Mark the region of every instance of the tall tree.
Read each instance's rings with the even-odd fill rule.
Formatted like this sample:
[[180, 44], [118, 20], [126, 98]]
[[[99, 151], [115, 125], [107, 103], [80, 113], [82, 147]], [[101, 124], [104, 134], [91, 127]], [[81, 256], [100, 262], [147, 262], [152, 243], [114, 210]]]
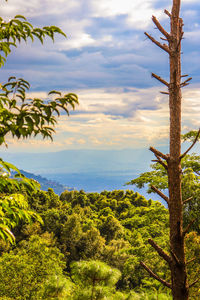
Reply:
[[149, 242], [158, 253], [168, 264], [171, 271], [171, 283], [165, 281], [154, 273], [145, 263], [141, 262], [141, 264], [149, 273], [153, 277], [172, 290], [173, 300], [186, 300], [189, 296], [189, 288], [194, 285], [196, 281], [189, 285], [187, 275], [184, 239], [193, 221], [185, 228], [183, 228], [183, 210], [184, 202], [182, 201], [181, 182], [182, 171], [181, 168], [181, 161], [196, 142], [197, 138], [189, 149], [185, 153], [181, 154], [181, 88], [187, 85], [192, 78], [188, 78], [182, 82], [181, 79], [188, 75], [181, 75], [181, 43], [183, 36], [183, 22], [180, 16], [180, 12], [181, 0], [173, 0], [172, 9], [171, 13], [166, 10], [164, 11], [170, 19], [170, 34], [165, 30], [154, 15], [152, 19], [153, 22], [164, 37], [160, 38], [168, 43], [164, 45], [152, 37], [152, 36], [145, 32], [145, 35], [155, 44], [163, 50], [168, 53], [169, 57], [170, 71], [170, 82], [168, 82], [156, 74], [152, 73], [152, 76], [166, 86], [168, 90], [167, 92], [161, 92], [169, 95], [170, 123], [170, 145], [169, 154], [164, 154], [152, 147], [149, 148], [154, 154], [156, 158], [156, 162], [160, 163], [167, 171], [168, 177], [169, 198], [153, 185], [152, 189], [167, 202], [169, 209], [170, 239], [170, 255], [162, 249], [150, 238]]

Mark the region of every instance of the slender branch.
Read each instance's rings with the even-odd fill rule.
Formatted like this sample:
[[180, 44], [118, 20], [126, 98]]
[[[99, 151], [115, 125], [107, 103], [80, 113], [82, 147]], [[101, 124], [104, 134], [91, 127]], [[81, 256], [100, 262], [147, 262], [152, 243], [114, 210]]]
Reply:
[[165, 51], [170, 54], [170, 50], [168, 46], [164, 44], [162, 44], [159, 42], [146, 32], [144, 34], [155, 44], [159, 47]]
[[154, 73], [151, 74], [152, 76], [153, 77], [165, 85], [169, 88], [169, 83], [159, 76]]
[[168, 161], [168, 156], [159, 151], [153, 147], [151, 147], [148, 149], [156, 155], [162, 158], [167, 161]]
[[172, 261], [171, 257], [159, 246], [151, 239], [148, 239], [148, 242], [157, 252], [170, 266], [172, 262]]
[[160, 282], [165, 286], [171, 289], [172, 288], [171, 284], [167, 282], [154, 273], [150, 268], [146, 266], [147, 265], [142, 262], [140, 262], [140, 265], [149, 273], [151, 277], [155, 278], [156, 280]]
[[154, 154], [156, 157], [157, 158], [157, 162], [161, 164], [166, 170], [168, 170], [168, 166], [164, 163], [158, 155]]
[[180, 87], [182, 88], [189, 85], [191, 83], [184, 83], [186, 84], [181, 84]]
[[168, 166], [164, 163], [158, 155], [154, 154], [156, 157], [159, 163], [167, 170], [168, 170]]
[[192, 80], [192, 77], [189, 78], [182, 83], [181, 82], [181, 86], [183, 86], [191, 80]]
[[189, 197], [189, 198], [183, 201], [183, 204], [185, 204], [190, 201], [193, 200], [193, 197]]
[[172, 257], [173, 257], [175, 261], [178, 266], [181, 266], [181, 264], [178, 258], [172, 249], [170, 249], [170, 251], [172, 255]]
[[161, 37], [159, 38], [164, 41], [169, 41], [165, 38]]
[[198, 279], [193, 282], [193, 283], [189, 285], [189, 288], [193, 287], [200, 279], [199, 277]]
[[186, 262], [186, 266], [187, 265], [196, 260], [196, 257], [195, 257], [191, 259]]
[[152, 16], [152, 20], [154, 24], [155, 24], [158, 29], [167, 39], [168, 41], [171, 37], [170, 34], [164, 29], [155, 16]]
[[168, 169], [168, 168], [166, 164], [165, 164], [160, 158], [156, 160], [152, 160], [152, 162], [160, 163], [167, 171]]
[[186, 74], [185, 75], [181, 75], [181, 77], [188, 77], [190, 75]]
[[169, 92], [160, 91], [160, 93], [165, 95], [169, 95]]
[[165, 195], [158, 189], [153, 185], [151, 187], [152, 191], [153, 190], [163, 199], [167, 202], [168, 206], [169, 204], [169, 198]]
[[199, 137], [200, 133], [200, 129], [199, 129], [195, 139], [191, 146], [180, 156], [180, 159], [182, 159], [193, 147], [196, 143]]
[[189, 230], [196, 220], [196, 218], [194, 218], [188, 225], [185, 229], [184, 231], [183, 229], [183, 236], [185, 236], [188, 232]]
[[171, 13], [167, 10], [165, 8], [164, 13], [170, 17], [171, 19]]

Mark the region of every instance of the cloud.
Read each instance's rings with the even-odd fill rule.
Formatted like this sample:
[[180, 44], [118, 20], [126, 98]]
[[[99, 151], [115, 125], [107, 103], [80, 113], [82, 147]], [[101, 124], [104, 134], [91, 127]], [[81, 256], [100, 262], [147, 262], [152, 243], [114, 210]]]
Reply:
[[[14, 139], [8, 138], [9, 149], [17, 151], [52, 151], [68, 149], [87, 149], [91, 148], [102, 149], [109, 149], [136, 148], [147, 147], [150, 145], [167, 145], [169, 130], [169, 115], [168, 100], [166, 96], [160, 95], [158, 88], [138, 89], [130, 89], [126, 91], [119, 88], [117, 90], [107, 89], [81, 90], [79, 94], [80, 100], [80, 107], [68, 117], [66, 115], [62, 115], [57, 124], [53, 144], [49, 141], [42, 141], [38, 138], [18, 142]], [[186, 132], [192, 129], [196, 129], [200, 127], [200, 123], [199, 119], [200, 111], [199, 104], [200, 92], [197, 86], [194, 85], [184, 91], [183, 98], [183, 130]]]
[[154, 8], [155, 0], [150, 1], [146, 1], [136, 0], [135, 1], [129, 0], [120, 1], [110, 0], [100, 0], [102, 1], [94, 0], [96, 1], [91, 1], [92, 7], [93, 5], [94, 16], [98, 18], [102, 16], [107, 17], [111, 17], [121, 15], [125, 15], [127, 16], [126, 21], [129, 26], [138, 29], [142, 29], [142, 30], [148, 27], [150, 23], [152, 13], [156, 13], [159, 17], [161, 15], [161, 11]]
[[[165, 143], [168, 135], [168, 110], [167, 97], [158, 93], [163, 89], [159, 82], [151, 78], [151, 72], [154, 72], [168, 80], [169, 76], [168, 56], [144, 37], [144, 30], [156, 37], [160, 38], [158, 30], [154, 30], [154, 26], [151, 21], [151, 15], [155, 14], [164, 26], [169, 29], [169, 20], [162, 12], [164, 8], [169, 8], [169, 1], [147, 0], [123, 0], [118, 1], [110, 0], [56, 0], [33, 1], [13, 0], [1, 5], [1, 14], [8, 19], [17, 14], [24, 14], [35, 26], [54, 25], [59, 26], [67, 33], [68, 39], [57, 36], [54, 44], [48, 38], [42, 47], [38, 41], [34, 43], [22, 43], [9, 57], [6, 65], [0, 72], [0, 82], [4, 82], [11, 74], [29, 80], [33, 87], [32, 94], [40, 93], [40, 97], [46, 97], [46, 92], [53, 89], [77, 93], [80, 100], [80, 106], [69, 118], [62, 116], [57, 128], [57, 133], [53, 144], [48, 141], [32, 140], [19, 143], [9, 138], [9, 143], [13, 149], [41, 149], [45, 150], [50, 148], [59, 150], [69, 148], [103, 148], [138, 147], [152, 143]], [[200, 9], [198, 1], [183, 0], [182, 13], [185, 25], [185, 39], [183, 43], [183, 72], [192, 74], [194, 85], [185, 92], [183, 123], [184, 130], [195, 127], [199, 127], [198, 115], [199, 111], [197, 100], [200, 96], [198, 92], [200, 77], [198, 63], [200, 55], [199, 48], [200, 25], [199, 20]]]
[[[157, 36], [157, 31], [155, 31], [151, 22], [151, 13], [155, 13], [165, 25], [168, 21], [162, 12], [160, 1], [152, 0], [134, 1], [126, 0], [122, 1], [106, 0], [99, 1], [95, 0], [71, 0], [67, 2], [62, 0], [56, 1], [42, 1], [36, 0], [27, 2], [23, 0], [14, 0], [4, 4], [2, 8], [3, 15], [21, 13], [27, 15], [35, 25], [40, 26], [54, 24], [61, 27], [68, 35], [67, 41], [62, 37], [57, 37], [55, 45], [47, 39], [43, 48], [38, 42], [26, 45], [23, 43], [17, 50], [13, 49], [13, 54], [8, 57], [8, 63], [1, 73], [0, 80], [3, 81], [3, 77], [12, 74], [21, 77], [26, 77], [33, 85], [34, 90], [73, 89], [99, 88], [121, 86], [140, 87], [148, 87], [158, 85], [156, 81], [151, 79], [150, 75], [151, 71], [155, 72], [164, 77], [168, 78], [168, 59], [167, 55], [145, 38], [143, 33], [144, 29]], [[192, 66], [196, 68], [196, 64], [191, 64], [191, 50], [191, 45], [198, 48], [199, 27], [192, 26], [198, 23], [199, 16], [192, 3], [190, 9], [182, 7], [186, 18], [186, 32], [184, 44], [184, 58], [187, 68], [192, 72]], [[194, 81], [198, 81], [199, 77], [195, 68]], [[196, 50], [195, 59], [199, 59], [199, 54]], [[168, 4], [165, 0], [162, 5]]]

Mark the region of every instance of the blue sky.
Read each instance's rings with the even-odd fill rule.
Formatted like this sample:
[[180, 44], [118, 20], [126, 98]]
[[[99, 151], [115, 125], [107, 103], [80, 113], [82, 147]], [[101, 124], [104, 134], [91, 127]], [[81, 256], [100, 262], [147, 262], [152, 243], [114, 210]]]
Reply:
[[[166, 145], [168, 136], [168, 101], [167, 96], [161, 95], [159, 91], [165, 89], [155, 80], [151, 78], [151, 71], [168, 79], [168, 56], [144, 37], [144, 30], [159, 38], [158, 32], [150, 20], [153, 13], [168, 30], [168, 17], [162, 12], [166, 7], [169, 11], [172, 1], [142, 0], [33, 0], [11, 0], [7, 2], [1, 1], [1, 15], [7, 20], [18, 14], [23, 14], [36, 26], [55, 25], [60, 27], [67, 34], [68, 38], [57, 37], [54, 44], [47, 39], [43, 47], [39, 42], [25, 44], [23, 42], [8, 58], [7, 63], [0, 73], [0, 81], [4, 82], [11, 75], [27, 79], [32, 85], [31, 95], [45, 98], [49, 90], [56, 89], [65, 92], [74, 92], [78, 94], [80, 103], [75, 112], [72, 112], [70, 117], [62, 116], [57, 126], [54, 142], [32, 139], [25, 141], [18, 141], [10, 137], [8, 139], [9, 151], [57, 151], [67, 149], [107, 149], [142, 148], [151, 145]], [[193, 78], [192, 84], [183, 90], [183, 132], [200, 127], [200, 74], [199, 70], [200, 54], [200, 5], [199, 0], [183, 0], [181, 14], [184, 20], [185, 38], [183, 42], [183, 72], [190, 74]]]

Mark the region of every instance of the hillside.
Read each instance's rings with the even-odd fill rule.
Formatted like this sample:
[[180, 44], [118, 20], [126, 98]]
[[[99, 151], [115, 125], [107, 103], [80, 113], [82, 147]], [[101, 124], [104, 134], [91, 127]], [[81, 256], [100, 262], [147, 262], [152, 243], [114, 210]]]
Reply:
[[47, 188], [52, 188], [55, 192], [56, 194], [60, 195], [63, 191], [67, 190], [71, 191], [74, 189], [69, 187], [68, 187], [53, 180], [50, 180], [46, 178], [39, 175], [36, 175], [32, 173], [27, 172], [23, 170], [20, 170], [20, 172], [26, 176], [28, 178], [33, 179], [39, 182], [41, 187], [41, 190], [46, 191], [49, 189]]

